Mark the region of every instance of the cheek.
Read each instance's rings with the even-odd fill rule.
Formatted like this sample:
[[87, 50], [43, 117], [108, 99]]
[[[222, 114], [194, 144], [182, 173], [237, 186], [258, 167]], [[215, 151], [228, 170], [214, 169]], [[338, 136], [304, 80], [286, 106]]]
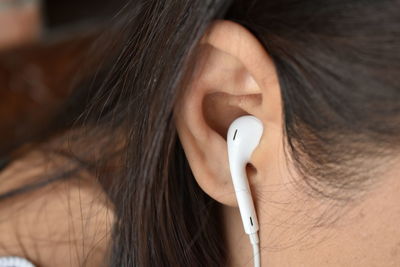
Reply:
[[279, 250], [296, 245], [307, 235], [311, 227], [315, 222], [319, 214], [323, 213], [321, 204], [305, 195], [299, 187], [298, 179], [295, 175], [294, 168], [291, 166], [284, 149], [281, 132], [270, 128], [269, 132], [265, 133], [267, 141], [263, 142], [257, 155], [257, 174], [258, 185], [256, 189], [257, 207], [257, 212], [260, 224], [261, 247], [274, 250]]
[[260, 224], [260, 239], [262, 250], [262, 258], [267, 266], [319, 266], [400, 266], [400, 230], [398, 226], [400, 219], [400, 194], [400, 179], [387, 179], [379, 188], [375, 188], [356, 203], [348, 203], [341, 205], [331, 200], [312, 198], [305, 194], [295, 182], [297, 178], [290, 175], [290, 167], [286, 160], [282, 159], [281, 155], [277, 155], [275, 163], [258, 171], [262, 174], [264, 183], [257, 189], [257, 211]]

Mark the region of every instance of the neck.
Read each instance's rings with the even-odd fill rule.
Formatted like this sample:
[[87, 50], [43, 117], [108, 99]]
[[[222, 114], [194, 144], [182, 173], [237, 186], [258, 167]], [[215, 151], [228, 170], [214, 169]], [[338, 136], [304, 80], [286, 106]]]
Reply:
[[225, 206], [222, 209], [222, 218], [225, 231], [225, 240], [227, 247], [227, 262], [229, 267], [252, 266], [253, 262], [252, 260], [253, 256], [251, 247], [248, 235], [244, 231], [239, 209]]

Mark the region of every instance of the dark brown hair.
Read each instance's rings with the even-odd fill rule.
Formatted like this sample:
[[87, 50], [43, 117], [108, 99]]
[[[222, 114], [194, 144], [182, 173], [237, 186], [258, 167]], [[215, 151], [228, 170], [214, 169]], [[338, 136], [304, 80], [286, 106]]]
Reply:
[[362, 189], [376, 165], [373, 160], [397, 151], [400, 141], [400, 15], [400, 2], [395, 0], [312, 0], [308, 1], [288, 0], [247, 0], [239, 1], [170, 0], [166, 1], [130, 1], [117, 16], [107, 36], [107, 55], [96, 76], [90, 82], [100, 86], [91, 86], [89, 90], [77, 90], [58, 120], [81, 127], [72, 141], [80, 144], [80, 153], [72, 153], [81, 167], [95, 172], [114, 205], [116, 215], [109, 266], [224, 266], [226, 259], [223, 240], [219, 229], [218, 206], [196, 184], [182, 150], [173, 121], [174, 107], [187, 82], [196, 57], [196, 44], [213, 20], [221, 18], [232, 20], [244, 25], [259, 39], [273, 59], [278, 71], [282, 94], [286, 141], [290, 159], [294, 161], [308, 189], [317, 195], [341, 200], [349, 198], [347, 192]]

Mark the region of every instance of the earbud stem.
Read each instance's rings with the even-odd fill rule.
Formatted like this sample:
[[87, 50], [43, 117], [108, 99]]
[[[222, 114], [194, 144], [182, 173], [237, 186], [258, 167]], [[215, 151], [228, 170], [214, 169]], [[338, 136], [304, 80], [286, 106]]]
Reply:
[[231, 166], [232, 178], [234, 186], [238, 204], [244, 227], [246, 234], [251, 234], [256, 233], [259, 229], [259, 227], [251, 192], [248, 181], [246, 177], [247, 176], [246, 171], [246, 167], [245, 169], [246, 164], [239, 164], [234, 166]]

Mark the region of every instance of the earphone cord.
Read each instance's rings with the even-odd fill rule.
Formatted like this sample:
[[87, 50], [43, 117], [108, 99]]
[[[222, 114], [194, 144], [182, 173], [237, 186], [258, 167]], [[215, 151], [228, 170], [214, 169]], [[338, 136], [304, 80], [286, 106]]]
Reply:
[[254, 234], [249, 234], [250, 242], [252, 246], [253, 250], [253, 255], [254, 267], [259, 267], [261, 266], [260, 251], [258, 234], [256, 233], [252, 233]]
[[260, 251], [259, 244], [252, 244], [253, 250], [253, 255], [254, 267], [258, 267], [262, 266], [260, 264]]

